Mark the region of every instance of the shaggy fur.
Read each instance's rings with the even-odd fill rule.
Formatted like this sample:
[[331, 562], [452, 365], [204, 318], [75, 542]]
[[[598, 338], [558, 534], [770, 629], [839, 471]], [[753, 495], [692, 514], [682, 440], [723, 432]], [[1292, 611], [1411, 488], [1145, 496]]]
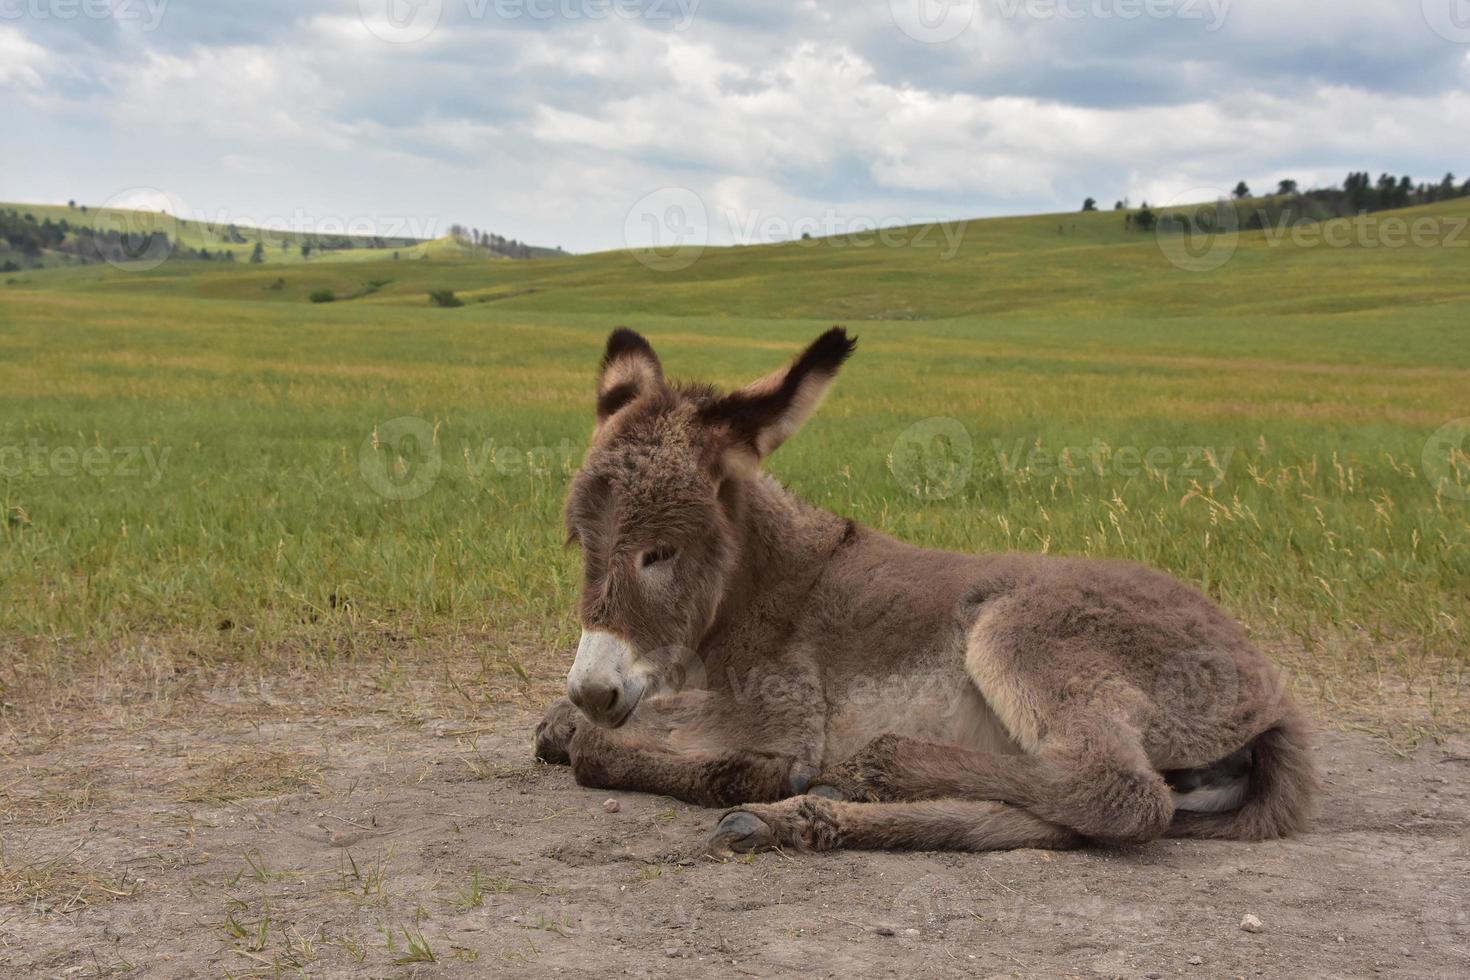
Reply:
[[854, 344], [841, 329], [830, 330], [787, 368], [725, 397], [706, 387], [672, 387], [647, 340], [624, 328], [610, 337], [598, 383], [597, 426], [586, 463], [573, 482], [567, 506], [568, 537], [583, 549], [582, 624], [626, 643], [649, 690], [622, 728], [598, 728], [565, 699], [554, 705], [536, 735], [538, 757], [570, 765], [582, 785], [666, 794], [701, 805], [735, 807], [716, 830], [715, 849], [863, 847], [973, 850], [1140, 842], [1168, 835], [1258, 840], [1290, 833], [1304, 826], [1315, 784], [1304, 728], [1275, 670], [1252, 646], [1241, 628], [1201, 594], [1158, 572], [1127, 563], [1018, 555], [968, 556], [913, 547], [796, 500], [757, 465], [813, 413]]

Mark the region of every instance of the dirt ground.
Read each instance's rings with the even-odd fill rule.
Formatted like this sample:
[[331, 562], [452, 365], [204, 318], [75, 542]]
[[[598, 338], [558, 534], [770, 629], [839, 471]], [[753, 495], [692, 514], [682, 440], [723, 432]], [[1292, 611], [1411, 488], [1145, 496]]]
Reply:
[[[398, 712], [387, 695], [326, 705], [297, 685], [260, 682], [247, 696], [215, 687], [150, 700], [146, 710], [98, 710], [87, 724], [10, 725], [0, 756], [0, 977], [374, 976], [849, 975], [1080, 977], [1445, 977], [1470, 975], [1470, 740], [1452, 739], [1398, 754], [1380, 739], [1325, 727], [1317, 740], [1327, 786], [1315, 831], [1297, 839], [1259, 844], [1167, 841], [1128, 851], [766, 855], [721, 864], [701, 854], [717, 814], [662, 798], [580, 789], [567, 770], [533, 763], [528, 741], [538, 713], [512, 700], [459, 711]], [[1247, 913], [1260, 918], [1262, 932], [1240, 929]]]

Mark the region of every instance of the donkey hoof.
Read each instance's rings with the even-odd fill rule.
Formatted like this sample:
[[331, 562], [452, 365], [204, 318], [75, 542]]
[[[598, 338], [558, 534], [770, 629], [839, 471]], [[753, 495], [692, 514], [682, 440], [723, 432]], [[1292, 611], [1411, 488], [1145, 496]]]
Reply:
[[816, 796], [830, 800], [841, 802], [847, 799], [846, 794], [834, 786], [822, 785], [813, 786], [807, 790], [807, 795]]
[[714, 856], [723, 858], [732, 856], [737, 853], [746, 853], [774, 849], [776, 845], [775, 834], [765, 822], [753, 814], [746, 811], [735, 811], [724, 816], [713, 833], [707, 851]]
[[819, 775], [819, 771], [814, 767], [799, 762], [794, 764], [788, 777], [785, 796], [789, 797], [803, 795], [810, 792], [809, 788]]
[[571, 765], [569, 746], [577, 726], [577, 710], [568, 699], [560, 698], [553, 704], [542, 722], [537, 726], [534, 737], [534, 753], [537, 760], [558, 765]]

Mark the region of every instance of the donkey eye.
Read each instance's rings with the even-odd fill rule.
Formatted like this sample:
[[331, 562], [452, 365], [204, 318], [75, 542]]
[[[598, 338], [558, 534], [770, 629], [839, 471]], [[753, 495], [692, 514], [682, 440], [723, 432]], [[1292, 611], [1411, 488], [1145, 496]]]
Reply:
[[640, 557], [639, 562], [641, 567], [646, 569], [672, 560], [677, 554], [676, 549], [669, 547], [659, 547], [644, 552]]

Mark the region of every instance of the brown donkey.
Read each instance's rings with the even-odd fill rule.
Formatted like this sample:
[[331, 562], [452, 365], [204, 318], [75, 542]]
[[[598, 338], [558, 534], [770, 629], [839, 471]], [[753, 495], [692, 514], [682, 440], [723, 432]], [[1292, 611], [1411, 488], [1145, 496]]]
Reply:
[[839, 328], [825, 333], [787, 367], [732, 394], [668, 383], [648, 341], [626, 328], [610, 335], [597, 386], [597, 430], [566, 504], [569, 536], [583, 551], [582, 634], [567, 688], [536, 732], [537, 757], [570, 765], [581, 785], [664, 794], [701, 805], [729, 807], [711, 842], [717, 853], [775, 847], [975, 850], [1138, 842], [1166, 835], [1250, 839], [1276, 837], [1303, 827], [1315, 785], [1304, 729], [1276, 674], [1236, 624], [1201, 594], [1156, 571], [1119, 562], [1016, 555], [971, 556], [916, 548], [799, 501], [759, 467], [814, 411], [856, 344]]

